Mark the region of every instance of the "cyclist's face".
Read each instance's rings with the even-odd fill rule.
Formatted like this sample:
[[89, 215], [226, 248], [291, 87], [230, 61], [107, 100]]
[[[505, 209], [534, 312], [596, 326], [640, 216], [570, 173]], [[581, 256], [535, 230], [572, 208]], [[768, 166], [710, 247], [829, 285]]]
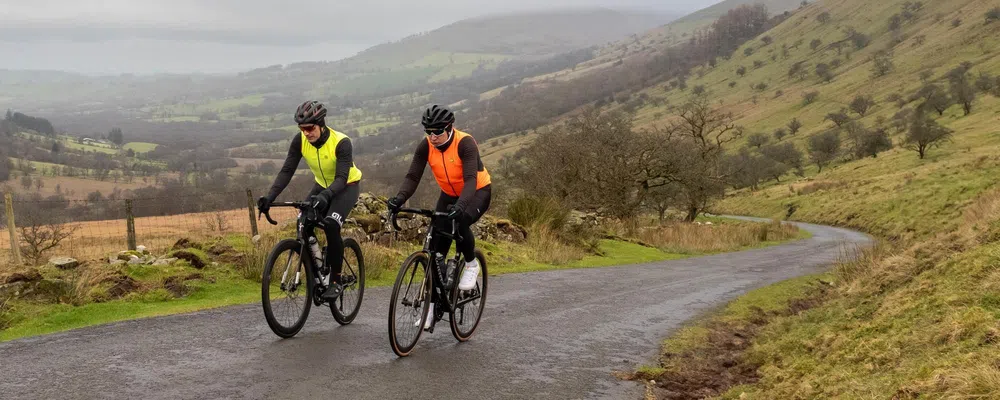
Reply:
[[425, 130], [425, 133], [429, 138], [432, 144], [436, 146], [439, 146], [445, 143], [448, 139], [452, 126], [449, 125], [446, 129], [429, 130]]
[[300, 129], [306, 136], [309, 142], [314, 142], [318, 140], [321, 135], [321, 130], [319, 126], [314, 124], [309, 124], [307, 125], [299, 125]]

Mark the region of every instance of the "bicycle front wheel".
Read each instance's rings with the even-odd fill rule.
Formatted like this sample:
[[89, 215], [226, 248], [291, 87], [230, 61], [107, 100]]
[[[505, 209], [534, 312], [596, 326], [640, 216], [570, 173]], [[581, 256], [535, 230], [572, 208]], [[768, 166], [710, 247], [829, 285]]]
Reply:
[[301, 243], [293, 239], [284, 239], [273, 248], [266, 261], [262, 277], [262, 305], [266, 321], [274, 333], [280, 337], [287, 338], [294, 336], [301, 330], [308, 316], [312, 302], [313, 282], [308, 275], [306, 267], [300, 256]]
[[344, 251], [342, 271], [342, 280], [352, 282], [345, 286], [340, 297], [329, 304], [335, 320], [342, 325], [350, 324], [358, 314], [364, 293], [365, 283], [365, 272], [364, 259], [361, 248], [357, 241], [351, 237], [343, 239]]
[[423, 326], [428, 316], [429, 304], [431, 300], [432, 274], [428, 273], [429, 259], [426, 253], [418, 252], [408, 257], [402, 265], [395, 281], [389, 309], [388, 325], [390, 344], [395, 354], [400, 357], [408, 356], [419, 339], [423, 331]]
[[460, 290], [458, 283], [462, 271], [455, 271], [454, 282], [451, 293], [451, 309], [450, 324], [453, 335], [459, 342], [465, 342], [472, 336], [479, 324], [485, 306], [488, 286], [488, 277], [486, 260], [482, 252], [477, 248], [474, 253], [481, 267], [475, 287], [469, 290]]

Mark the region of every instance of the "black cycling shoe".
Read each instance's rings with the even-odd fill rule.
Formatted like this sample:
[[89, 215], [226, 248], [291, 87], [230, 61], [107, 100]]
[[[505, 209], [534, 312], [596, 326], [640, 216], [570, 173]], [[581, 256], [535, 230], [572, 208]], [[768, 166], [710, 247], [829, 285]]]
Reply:
[[341, 282], [341, 286], [344, 287], [348, 287], [352, 285], [356, 282], [356, 277], [352, 275], [347, 275], [349, 276], [342, 276], [340, 280]]
[[343, 291], [343, 285], [336, 283], [331, 283], [329, 287], [322, 293], [320, 297], [324, 300], [334, 300], [340, 297]]

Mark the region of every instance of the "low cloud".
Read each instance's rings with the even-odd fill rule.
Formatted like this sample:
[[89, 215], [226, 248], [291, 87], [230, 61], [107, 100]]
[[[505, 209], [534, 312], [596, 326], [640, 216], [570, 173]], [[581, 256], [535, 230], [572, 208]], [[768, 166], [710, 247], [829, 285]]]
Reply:
[[[462, 19], [489, 14], [557, 8], [598, 6], [622, 9], [643, 9], [674, 12], [686, 12], [709, 5], [713, 0], [694, 3], [677, 0], [553, 0], [543, 3], [532, 0], [508, 0], [501, 2], [482, 0], [436, 0], [431, 3], [406, 0], [370, 0], [362, 2], [330, 2], [322, 0], [301, 0], [286, 3], [269, 0], [106, 0], [100, 1], [30, 0], [0, 0], [0, 51], [18, 56], [0, 58], [0, 68], [23, 69], [69, 69], [82, 72], [147, 72], [168, 70], [178, 72], [234, 70], [306, 60], [329, 60], [349, 56], [366, 47], [435, 29]], [[52, 68], [52, 62], [68, 55], [88, 58]]]

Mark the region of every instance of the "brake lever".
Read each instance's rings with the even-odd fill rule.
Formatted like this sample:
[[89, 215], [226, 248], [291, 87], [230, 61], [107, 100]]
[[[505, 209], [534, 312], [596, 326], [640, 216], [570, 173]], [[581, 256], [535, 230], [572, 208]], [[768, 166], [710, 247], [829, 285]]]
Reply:
[[389, 213], [389, 217], [391, 224], [395, 231], [400, 231], [402, 230], [397, 223], [396, 217], [397, 215], [398, 214], [390, 211]]
[[258, 220], [260, 220], [260, 216], [263, 215], [266, 217], [267, 221], [273, 225], [277, 225], [278, 223], [271, 218], [269, 214], [270, 213], [265, 213], [262, 211], [258, 210]]

